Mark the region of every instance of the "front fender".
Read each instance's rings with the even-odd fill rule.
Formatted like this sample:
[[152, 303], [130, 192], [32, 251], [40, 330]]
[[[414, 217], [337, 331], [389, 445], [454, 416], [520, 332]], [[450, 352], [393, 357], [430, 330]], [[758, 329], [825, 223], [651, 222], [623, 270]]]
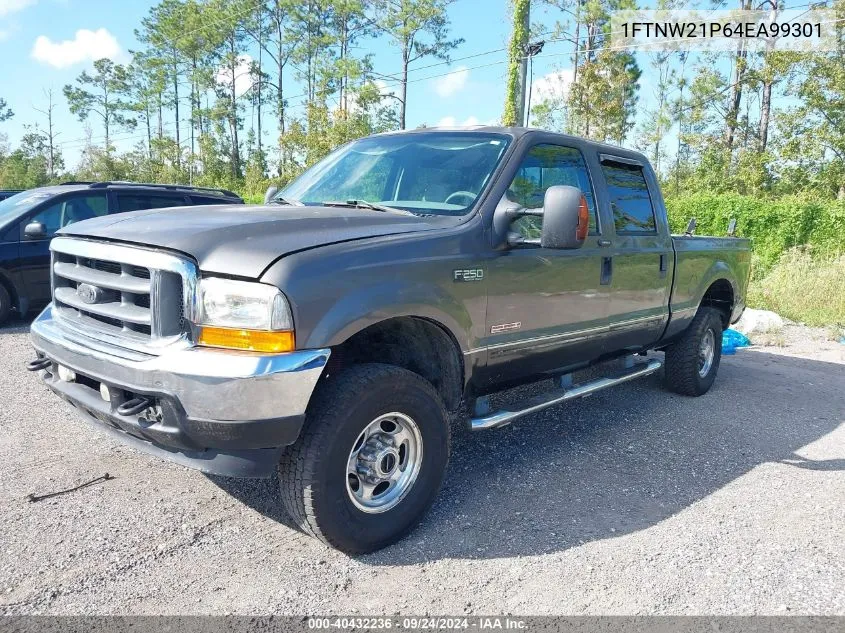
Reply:
[[390, 280], [362, 288], [356, 288], [336, 301], [310, 330], [305, 340], [298, 341], [298, 346], [305, 348], [321, 348], [339, 345], [354, 335], [370, 326], [388, 319], [400, 317], [417, 317], [433, 321], [447, 330], [458, 343], [463, 352], [470, 348], [469, 333], [472, 327], [472, 320], [464, 304], [435, 284], [412, 284], [397, 280]]

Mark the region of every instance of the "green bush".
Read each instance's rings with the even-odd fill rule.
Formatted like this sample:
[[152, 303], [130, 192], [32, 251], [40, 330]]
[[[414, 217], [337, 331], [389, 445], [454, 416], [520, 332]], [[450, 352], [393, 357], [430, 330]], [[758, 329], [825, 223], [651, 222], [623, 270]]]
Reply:
[[789, 249], [799, 246], [809, 246], [812, 257], [826, 259], [833, 258], [845, 252], [845, 201], [821, 201], [796, 197], [788, 197], [772, 200], [732, 194], [717, 194], [699, 193], [666, 200], [672, 232], [683, 232], [690, 218], [697, 218], [696, 235], [725, 235], [731, 218], [737, 218], [737, 236], [752, 238], [755, 261], [755, 278], [765, 275]]

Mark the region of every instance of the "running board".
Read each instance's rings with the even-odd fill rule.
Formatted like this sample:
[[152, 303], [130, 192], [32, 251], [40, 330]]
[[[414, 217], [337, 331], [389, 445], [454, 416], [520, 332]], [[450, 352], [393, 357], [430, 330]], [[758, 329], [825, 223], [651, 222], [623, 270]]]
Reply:
[[530, 398], [499, 411], [470, 419], [470, 426], [472, 430], [482, 430], [500, 427], [508, 424], [518, 418], [576, 398], [587, 396], [612, 386], [654, 373], [662, 367], [661, 361], [653, 359], [645, 363], [638, 363], [629, 368], [623, 370], [622, 374], [612, 377], [603, 377], [566, 389], [559, 389]]

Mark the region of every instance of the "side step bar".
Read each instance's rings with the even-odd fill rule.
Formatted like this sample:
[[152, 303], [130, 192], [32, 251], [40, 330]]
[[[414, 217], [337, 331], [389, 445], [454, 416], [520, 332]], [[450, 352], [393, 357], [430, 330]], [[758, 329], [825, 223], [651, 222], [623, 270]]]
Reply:
[[603, 377], [566, 389], [559, 389], [530, 398], [499, 411], [470, 419], [471, 430], [482, 430], [500, 427], [508, 424], [518, 418], [576, 398], [587, 396], [612, 386], [654, 373], [662, 367], [661, 361], [653, 359], [645, 363], [638, 363], [626, 369], [619, 375], [612, 377]]

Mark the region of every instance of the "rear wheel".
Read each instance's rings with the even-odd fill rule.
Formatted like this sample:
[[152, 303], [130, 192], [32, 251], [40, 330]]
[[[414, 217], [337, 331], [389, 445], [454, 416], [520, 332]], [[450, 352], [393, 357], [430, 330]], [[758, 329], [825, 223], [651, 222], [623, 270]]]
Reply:
[[685, 395], [694, 396], [702, 395], [708, 391], [714, 382], [720, 362], [723, 332], [721, 314], [717, 309], [701, 307], [682, 338], [666, 348], [665, 357], [665, 378], [667, 387], [672, 391]]
[[377, 364], [366, 364], [351, 367], [325, 383], [316, 394], [301, 436], [283, 455], [279, 469], [283, 500], [287, 511], [300, 528], [336, 548], [348, 553], [363, 553], [382, 548], [398, 540], [416, 524], [436, 497], [444, 478], [450, 449], [450, 429], [444, 405], [433, 387], [418, 375], [399, 367]]
[[12, 308], [12, 302], [9, 293], [5, 287], [0, 282], [0, 325], [4, 324], [9, 318]]

